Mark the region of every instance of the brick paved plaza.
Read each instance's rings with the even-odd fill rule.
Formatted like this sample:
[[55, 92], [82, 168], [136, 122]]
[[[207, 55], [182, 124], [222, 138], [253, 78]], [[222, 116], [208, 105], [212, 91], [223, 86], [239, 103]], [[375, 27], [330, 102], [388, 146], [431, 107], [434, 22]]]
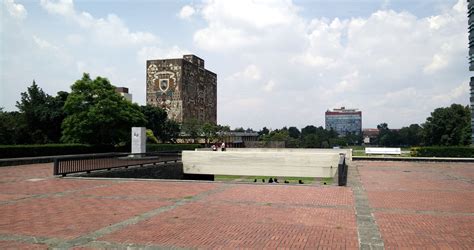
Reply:
[[0, 249], [42, 249], [50, 247], [86, 249], [103, 248], [171, 248], [280, 248], [333, 249], [381, 248], [392, 249], [409, 248], [474, 249], [474, 164], [456, 163], [376, 162], [356, 161], [350, 169], [348, 187], [308, 185], [262, 184], [247, 184], [150, 180], [86, 179], [52, 177], [52, 164], [42, 164], [7, 167], [0, 167]]

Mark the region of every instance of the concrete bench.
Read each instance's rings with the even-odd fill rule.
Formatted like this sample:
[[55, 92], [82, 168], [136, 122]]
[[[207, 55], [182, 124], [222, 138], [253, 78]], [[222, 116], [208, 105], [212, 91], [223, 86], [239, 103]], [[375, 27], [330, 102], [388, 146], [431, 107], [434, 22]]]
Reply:
[[365, 148], [365, 153], [368, 154], [381, 154], [386, 155], [384, 154], [395, 155], [400, 155], [401, 153], [401, 148], [391, 148], [373, 147], [367, 147], [369, 148]]
[[185, 174], [235, 175], [250, 176], [274, 176], [297, 177], [332, 177], [336, 174], [341, 157], [338, 152], [313, 152], [309, 150], [253, 149], [228, 149], [228, 151], [182, 151], [183, 170]]

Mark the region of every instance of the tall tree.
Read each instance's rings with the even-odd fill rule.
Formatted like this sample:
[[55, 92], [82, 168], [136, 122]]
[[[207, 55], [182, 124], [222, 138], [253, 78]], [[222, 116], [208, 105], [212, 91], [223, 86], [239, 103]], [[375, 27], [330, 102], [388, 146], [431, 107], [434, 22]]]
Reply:
[[173, 120], [166, 120], [166, 121], [164, 124], [163, 129], [159, 135], [159, 138], [164, 142], [170, 142], [174, 143], [179, 136], [180, 130], [180, 125], [176, 122]]
[[423, 125], [425, 143], [428, 145], [443, 145], [447, 146], [456, 145], [467, 145], [470, 143], [471, 131], [471, 126], [470, 121], [471, 117], [469, 107], [458, 104], [452, 104], [450, 107], [438, 108], [434, 110]]
[[204, 137], [206, 146], [207, 148], [209, 141], [210, 141], [214, 140], [217, 136], [217, 126], [212, 123], [207, 122], [202, 125], [202, 133]]
[[193, 143], [195, 143], [197, 138], [201, 135], [202, 131], [202, 126], [197, 119], [189, 119], [183, 123], [181, 129], [189, 138], [193, 140]]
[[118, 94], [115, 89], [106, 78], [98, 77], [92, 80], [88, 74], [84, 73], [82, 78], [74, 83], [71, 87], [71, 91], [64, 106], [64, 109], [67, 115], [62, 124], [63, 132], [62, 141], [70, 143], [81, 143], [111, 145], [115, 145], [125, 143], [130, 141], [130, 133], [131, 127], [138, 126], [144, 126], [146, 122], [144, 115], [140, 111], [140, 107], [127, 101]]
[[298, 139], [299, 138], [301, 133], [298, 129], [299, 128], [294, 127], [290, 127], [288, 128], [289, 136], [295, 139]]
[[3, 108], [0, 108], [0, 145], [21, 144], [30, 143], [30, 139], [24, 118], [23, 114], [15, 111], [11, 112], [7, 112], [3, 111]]
[[54, 142], [59, 142], [61, 135], [61, 124], [65, 116], [63, 109], [64, 104], [68, 94], [67, 92], [59, 92], [55, 98], [47, 94], [33, 81], [32, 85], [28, 87], [26, 92], [22, 92], [20, 101], [18, 101], [16, 105], [24, 119], [26, 129], [29, 139], [26, 143], [40, 144]]
[[155, 107], [148, 105], [144, 106], [141, 106], [140, 109], [144, 116], [145, 116], [146, 122], [145, 126], [153, 132], [153, 134], [163, 141], [162, 137], [166, 137], [167, 136], [163, 136], [164, 131], [164, 127], [166, 124], [167, 119], [167, 115], [166, 111], [158, 107]]

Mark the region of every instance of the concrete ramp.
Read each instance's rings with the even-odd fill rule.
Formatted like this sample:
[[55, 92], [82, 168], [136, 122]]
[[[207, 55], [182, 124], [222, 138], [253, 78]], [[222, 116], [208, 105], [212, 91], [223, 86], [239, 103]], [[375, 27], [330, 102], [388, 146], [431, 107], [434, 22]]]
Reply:
[[183, 151], [182, 155], [183, 169], [185, 174], [233, 175], [252, 176], [275, 176], [298, 177], [333, 177], [337, 171], [340, 158], [339, 153], [292, 152], [276, 151], [266, 151], [262, 152], [254, 150], [244, 150], [240, 151]]

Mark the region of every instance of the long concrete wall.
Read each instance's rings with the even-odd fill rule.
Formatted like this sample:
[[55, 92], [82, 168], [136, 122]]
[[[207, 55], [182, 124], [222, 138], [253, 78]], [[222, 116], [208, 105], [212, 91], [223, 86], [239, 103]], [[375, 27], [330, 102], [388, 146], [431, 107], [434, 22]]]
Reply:
[[[319, 153], [336, 153], [341, 154], [339, 153], [345, 154], [346, 158], [346, 164], [352, 161], [352, 157], [353, 151], [352, 149], [339, 149], [319, 148], [226, 148], [226, 151], [239, 152], [296, 152]], [[194, 150], [199, 151], [211, 151], [211, 148], [197, 148]]]
[[189, 174], [237, 175], [250, 176], [274, 176], [297, 177], [332, 177], [336, 174], [340, 156], [339, 153], [334, 152], [330, 153], [303, 151], [286, 152], [275, 150], [261, 151], [256, 149], [252, 150], [230, 150], [226, 151], [182, 151], [183, 172]]
[[352, 149], [340, 149], [318, 148], [228, 148], [225, 150], [235, 152], [294, 152], [315, 153], [334, 153], [341, 154], [339, 153], [345, 154], [346, 158], [346, 164], [348, 160], [349, 161], [352, 161]]

